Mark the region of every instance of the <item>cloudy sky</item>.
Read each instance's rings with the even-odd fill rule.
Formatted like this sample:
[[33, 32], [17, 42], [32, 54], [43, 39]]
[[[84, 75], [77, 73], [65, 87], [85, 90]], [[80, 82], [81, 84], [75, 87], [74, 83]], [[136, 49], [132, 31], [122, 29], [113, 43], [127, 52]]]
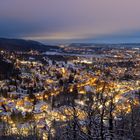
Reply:
[[32, 39], [41, 41], [46, 42], [66, 42], [64, 41], [73, 42], [119, 42], [140, 42], [140, 0], [0, 0], [0, 37], [19, 38]]

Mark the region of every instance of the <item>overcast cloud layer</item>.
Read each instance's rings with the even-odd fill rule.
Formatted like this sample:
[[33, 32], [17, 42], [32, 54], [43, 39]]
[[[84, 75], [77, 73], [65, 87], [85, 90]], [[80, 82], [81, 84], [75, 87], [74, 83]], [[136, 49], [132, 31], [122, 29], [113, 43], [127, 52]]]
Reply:
[[69, 40], [74, 41], [78, 40], [106, 42], [112, 41], [121, 42], [125, 41], [126, 42], [140, 42], [140, 7], [139, 9], [140, 4], [140, 0], [0, 0], [0, 37], [24, 38], [45, 41], [56, 40], [60, 41], [61, 40]]

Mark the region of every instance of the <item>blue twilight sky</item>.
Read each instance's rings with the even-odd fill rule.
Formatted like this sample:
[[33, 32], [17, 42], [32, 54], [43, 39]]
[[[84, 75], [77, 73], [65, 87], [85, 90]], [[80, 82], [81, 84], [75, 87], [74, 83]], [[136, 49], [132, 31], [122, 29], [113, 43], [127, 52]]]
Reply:
[[57, 43], [72, 42], [95, 42], [104, 43], [133, 42], [140, 42], [140, 0], [0, 0], [0, 37], [19, 38], [31, 39], [40, 41], [48, 43], [54, 43], [59, 42]]

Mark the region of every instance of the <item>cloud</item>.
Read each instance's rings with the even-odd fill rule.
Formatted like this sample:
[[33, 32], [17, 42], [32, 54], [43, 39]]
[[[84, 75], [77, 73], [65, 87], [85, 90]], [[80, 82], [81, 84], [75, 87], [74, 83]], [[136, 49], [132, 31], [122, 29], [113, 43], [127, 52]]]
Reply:
[[[140, 16], [139, 18], [140, 8], [139, 10], [140, 0], [119, 0], [115, 1], [111, 0], [104, 0], [106, 1], [100, 0], [72, 0], [68, 1], [64, 0], [21, 0], [0, 0], [0, 36], [8, 37], [31, 38], [41, 40], [52, 40], [59, 39], [57, 40], [67, 39], [65, 40], [84, 39], [82, 38], [89, 39], [97, 38], [104, 39], [109, 37], [107, 36], [112, 36], [116, 35], [115, 38], [120, 37], [122, 33], [128, 32], [132, 32], [136, 31], [140, 29]], [[131, 37], [135, 36], [135, 33], [131, 33]], [[127, 34], [123, 35], [127, 38]]]

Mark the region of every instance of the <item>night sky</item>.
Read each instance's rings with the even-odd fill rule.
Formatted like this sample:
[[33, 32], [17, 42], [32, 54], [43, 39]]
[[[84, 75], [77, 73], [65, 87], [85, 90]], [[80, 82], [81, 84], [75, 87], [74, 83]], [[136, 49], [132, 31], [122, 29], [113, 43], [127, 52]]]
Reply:
[[111, 42], [115, 43], [122, 42], [140, 42], [140, 0], [0, 0], [0, 37], [18, 38], [31, 39], [40, 41], [45, 42], [78, 42], [97, 42], [101, 43], [105, 42], [111, 43]]

